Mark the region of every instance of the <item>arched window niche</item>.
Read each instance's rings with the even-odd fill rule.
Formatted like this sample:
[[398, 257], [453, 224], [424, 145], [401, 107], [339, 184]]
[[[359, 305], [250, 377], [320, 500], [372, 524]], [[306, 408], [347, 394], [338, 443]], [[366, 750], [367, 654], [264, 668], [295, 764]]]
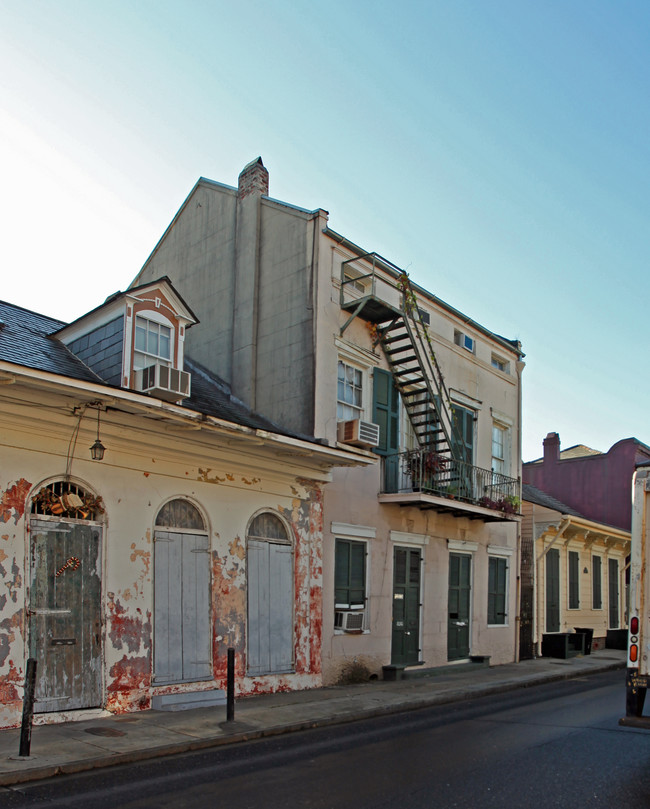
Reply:
[[83, 486], [68, 479], [62, 479], [50, 483], [41, 487], [31, 498], [31, 515], [35, 517], [39, 516], [54, 517], [61, 519], [82, 520], [90, 522], [100, 522], [106, 512], [102, 498]]
[[169, 501], [163, 505], [157, 514], [155, 524], [156, 528], [165, 528], [170, 530], [185, 531], [193, 531], [206, 532], [206, 527], [204, 518], [198, 508], [188, 500], [182, 498], [178, 498]]

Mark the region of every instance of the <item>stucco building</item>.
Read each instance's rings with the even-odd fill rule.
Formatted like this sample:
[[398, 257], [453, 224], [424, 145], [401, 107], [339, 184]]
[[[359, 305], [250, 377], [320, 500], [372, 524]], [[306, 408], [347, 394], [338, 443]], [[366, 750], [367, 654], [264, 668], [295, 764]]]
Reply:
[[114, 297], [70, 325], [3, 302], [0, 308], [0, 727], [14, 726], [20, 721], [26, 658], [37, 659], [36, 713], [39, 721], [58, 721], [103, 711], [122, 712], [157, 707], [210, 704], [223, 699], [228, 646], [236, 650], [237, 694], [316, 687], [321, 684], [323, 487], [336, 464], [373, 462], [352, 446], [326, 446], [278, 426], [244, 406], [218, 377], [186, 356], [186, 336], [198, 319], [168, 279], [157, 279]]
[[558, 433], [550, 431], [543, 442], [543, 457], [523, 464], [522, 603], [521, 650], [525, 657], [541, 652], [544, 634], [571, 632], [577, 627], [593, 630], [595, 645], [602, 645], [626, 628], [626, 579], [630, 540], [632, 476], [637, 465], [650, 460], [650, 447], [633, 437], [616, 442], [606, 453], [579, 444], [562, 450]]
[[543, 441], [543, 457], [523, 464], [522, 478], [524, 483], [532, 485], [567, 504], [581, 513], [596, 521], [628, 531], [631, 525], [631, 496], [632, 476], [637, 465], [650, 460], [650, 447], [635, 438], [628, 438], [617, 441], [606, 453], [580, 445], [561, 450], [559, 433], [550, 432]]
[[530, 658], [545, 653], [558, 654], [570, 640], [554, 639], [549, 635], [573, 633], [577, 630], [591, 630], [592, 649], [605, 648], [609, 636], [626, 626], [626, 566], [630, 548], [630, 532], [586, 518], [576, 510], [529, 484], [522, 486], [522, 552], [521, 565], [522, 587], [521, 658]]
[[190, 355], [233, 387], [233, 393], [249, 407], [287, 429], [308, 435], [330, 449], [356, 446], [361, 455], [380, 461], [363, 468], [335, 470], [323, 500], [323, 605], [322, 650], [324, 683], [334, 683], [351, 676], [371, 677], [415, 666], [432, 667], [485, 656], [496, 664], [515, 660], [517, 637], [521, 376], [524, 364], [520, 343], [497, 335], [414, 283], [396, 266], [329, 228], [326, 210], [308, 210], [270, 198], [268, 173], [260, 158], [243, 168], [237, 188], [200, 178], [133, 283], [136, 287], [166, 275], [183, 291], [200, 321], [186, 336]]

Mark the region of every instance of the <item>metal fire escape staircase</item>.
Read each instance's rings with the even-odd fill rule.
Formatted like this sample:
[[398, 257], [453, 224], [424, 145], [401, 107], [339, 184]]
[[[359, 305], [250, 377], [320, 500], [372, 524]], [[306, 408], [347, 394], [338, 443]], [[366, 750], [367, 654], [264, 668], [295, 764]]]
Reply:
[[358, 315], [376, 325], [376, 339], [382, 348], [411, 423], [420, 449], [436, 453], [451, 459], [455, 457], [455, 447], [460, 446], [455, 440], [450, 398], [426, 325], [423, 321], [416, 297], [407, 274], [399, 269], [392, 291], [397, 292], [394, 306], [378, 297], [375, 268], [376, 262], [391, 264], [373, 253], [360, 258], [373, 261], [372, 272], [346, 279], [346, 265], [356, 263], [359, 259], [343, 263], [342, 293], [345, 284], [372, 279], [370, 294], [344, 304], [342, 295], [342, 307], [353, 312], [341, 331], [343, 332], [352, 319]]
[[454, 456], [453, 425], [449, 396], [427, 329], [424, 323], [408, 278], [400, 275], [400, 285], [402, 289], [402, 308], [398, 315], [377, 327], [378, 337], [414, 431], [419, 447], [449, 457]]

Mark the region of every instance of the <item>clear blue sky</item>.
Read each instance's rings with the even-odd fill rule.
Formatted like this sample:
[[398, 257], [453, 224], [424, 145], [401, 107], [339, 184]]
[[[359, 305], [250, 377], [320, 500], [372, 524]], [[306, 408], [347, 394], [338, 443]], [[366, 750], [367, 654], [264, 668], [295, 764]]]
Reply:
[[437, 0], [390, 3], [379, 0], [332, 0], [326, 4], [298, 0], [166, 2], [162, 0], [0, 0], [0, 253], [3, 299], [68, 321], [130, 283], [199, 175], [235, 186], [240, 169], [259, 154], [270, 171], [271, 196], [303, 207], [328, 209], [332, 228], [406, 269], [416, 281], [493, 331], [522, 341], [528, 365], [524, 373], [524, 460], [538, 457], [547, 431], [559, 431], [563, 448], [580, 442], [605, 451], [616, 440], [633, 435], [650, 444], [648, 349], [648, 222], [650, 186], [650, 4], [645, 0]]

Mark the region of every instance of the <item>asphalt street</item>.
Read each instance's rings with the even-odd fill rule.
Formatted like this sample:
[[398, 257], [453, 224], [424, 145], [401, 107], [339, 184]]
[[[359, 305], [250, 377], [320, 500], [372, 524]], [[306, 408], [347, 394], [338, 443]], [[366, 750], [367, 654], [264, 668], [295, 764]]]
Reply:
[[140, 763], [0, 789], [0, 807], [64, 807], [91, 806], [95, 809], [172, 809], [215, 807], [254, 808], [371, 809], [395, 806], [406, 809], [467, 809], [535, 807], [650, 807], [650, 732], [618, 726], [625, 699], [618, 670], [416, 711]]

